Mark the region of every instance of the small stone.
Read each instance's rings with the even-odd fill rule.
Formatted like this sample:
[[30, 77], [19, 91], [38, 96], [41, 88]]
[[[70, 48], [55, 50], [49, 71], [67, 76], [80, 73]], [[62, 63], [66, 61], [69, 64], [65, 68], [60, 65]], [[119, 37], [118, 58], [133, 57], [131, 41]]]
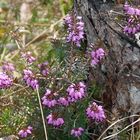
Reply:
[[10, 136], [0, 138], [0, 140], [18, 140], [19, 138], [18, 137], [14, 135], [10, 135]]

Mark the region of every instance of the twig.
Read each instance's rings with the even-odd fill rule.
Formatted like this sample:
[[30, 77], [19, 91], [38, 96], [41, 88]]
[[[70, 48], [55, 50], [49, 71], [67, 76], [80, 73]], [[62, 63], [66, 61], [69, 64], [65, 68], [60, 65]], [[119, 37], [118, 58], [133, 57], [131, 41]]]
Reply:
[[17, 45], [18, 49], [22, 49], [21, 48], [17, 40], [15, 40], [15, 41]]
[[140, 118], [138, 119], [134, 122], [127, 126], [123, 129], [120, 131], [116, 133], [106, 137], [101, 140], [105, 140], [107, 139], [110, 140], [107, 138], [109, 138], [113, 139], [111, 138], [119, 134], [127, 129], [131, 126], [132, 126], [138, 122], [140, 121]]
[[2, 52], [0, 60], [2, 61], [4, 57], [6, 52], [6, 48], [4, 46], [3, 51], [4, 52]]
[[36, 89], [37, 93], [38, 99], [41, 113], [42, 119], [44, 130], [45, 135], [45, 139], [48, 140], [46, 126], [44, 116], [43, 110], [41, 102], [39, 92], [37, 87], [37, 91]]
[[27, 47], [33, 43], [41, 37], [47, 33], [46, 29], [45, 31], [44, 31], [40, 34], [34, 38], [29, 42], [24, 46]]
[[44, 31], [40, 34], [34, 38], [24, 46], [27, 47], [33, 43], [41, 37], [45, 35], [46, 35], [46, 32], [47, 34], [49, 29], [51, 33], [52, 32], [55, 26], [60, 23], [63, 19], [63, 16], [62, 18], [50, 26], [50, 28]]
[[119, 15], [125, 16], [125, 14], [123, 14], [123, 13], [112, 10], [110, 10], [109, 13], [112, 14], [113, 13]]
[[16, 91], [6, 95], [1, 97], [0, 99], [3, 99], [9, 97], [14, 94], [23, 90], [27, 89], [29, 86], [25, 86], [27, 87], [24, 87]]
[[98, 139], [99, 140], [104, 140], [102, 139], [101, 139], [106, 132], [113, 126], [119, 122], [120, 122], [126, 119], [135, 117], [139, 117], [139, 115], [130, 115], [132, 116], [125, 117], [116, 121], [107, 128], [101, 135]]

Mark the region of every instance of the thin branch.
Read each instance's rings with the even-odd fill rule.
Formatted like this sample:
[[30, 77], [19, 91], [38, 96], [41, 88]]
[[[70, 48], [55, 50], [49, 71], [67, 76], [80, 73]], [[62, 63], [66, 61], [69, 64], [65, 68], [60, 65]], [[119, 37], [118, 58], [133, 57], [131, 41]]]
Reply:
[[99, 140], [104, 140], [102, 138], [105, 133], [113, 126], [118, 123], [129, 118], [138, 117], [140, 117], [140, 115], [130, 115], [132, 116], [125, 117], [116, 121], [107, 128], [101, 135], [98, 139]]
[[127, 129], [131, 126], [132, 126], [138, 122], [140, 121], [140, 118], [138, 119], [134, 122], [127, 126], [123, 129], [120, 131], [116, 133], [106, 137], [101, 140], [105, 140], [107, 139], [110, 140], [107, 138], [109, 138], [113, 139], [111, 138], [119, 134]]
[[39, 92], [38, 87], [36, 91], [37, 91], [37, 93], [38, 99], [41, 113], [42, 119], [44, 130], [45, 135], [45, 139], [48, 140], [47, 132], [46, 127], [44, 116], [43, 110], [42, 106]]

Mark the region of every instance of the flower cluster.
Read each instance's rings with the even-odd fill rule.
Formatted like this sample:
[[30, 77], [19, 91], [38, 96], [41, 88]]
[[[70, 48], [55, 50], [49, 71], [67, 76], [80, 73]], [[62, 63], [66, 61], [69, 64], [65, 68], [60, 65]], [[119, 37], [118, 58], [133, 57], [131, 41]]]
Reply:
[[4, 62], [2, 66], [2, 70], [5, 72], [11, 72], [15, 71], [15, 68], [13, 64], [12, 63]]
[[127, 21], [127, 24], [124, 28], [124, 32], [129, 35], [133, 35], [140, 31], [140, 21], [139, 23], [140, 19], [140, 9], [136, 8], [135, 8], [131, 6], [126, 2], [124, 5], [124, 11], [126, 15], [127, 19], [126, 17]]
[[58, 100], [58, 104], [64, 106], [68, 106], [69, 104], [69, 103], [68, 99], [64, 97], [60, 97]]
[[84, 24], [82, 20], [82, 17], [81, 16], [77, 16], [73, 14], [69, 15], [67, 15], [64, 20], [65, 23], [68, 28], [67, 42], [70, 42], [74, 44], [79, 47], [81, 46], [80, 43], [81, 45], [81, 41], [84, 37]]
[[50, 114], [46, 117], [48, 124], [53, 125], [55, 127], [61, 127], [64, 123], [64, 122], [63, 118], [59, 118], [58, 115], [59, 114], [52, 113]]
[[69, 98], [68, 98], [70, 102], [73, 101], [71, 102], [76, 101], [83, 98], [84, 96], [85, 98], [85, 93], [86, 87], [84, 83], [82, 82], [77, 83], [79, 84], [71, 84], [67, 89], [67, 93], [68, 91]]
[[106, 118], [105, 115], [104, 111], [102, 106], [99, 105], [99, 106], [94, 102], [90, 105], [89, 106], [86, 110], [87, 117], [92, 120], [94, 120], [98, 122], [101, 122]]
[[0, 73], [0, 89], [2, 89], [10, 87], [13, 83], [13, 79], [6, 74], [1, 72]]
[[79, 84], [71, 84], [67, 89], [68, 96], [64, 97], [58, 97], [60, 98], [56, 99], [57, 94], [48, 89], [46, 89], [46, 91], [43, 97], [42, 98], [42, 103], [43, 105], [48, 107], [50, 108], [56, 106], [54, 105], [58, 105], [67, 106], [71, 104], [69, 103], [75, 102], [85, 97], [85, 93], [86, 87], [84, 83], [82, 82], [77, 83]]
[[[42, 104], [50, 108], [55, 106], [57, 105], [61, 105], [65, 107], [67, 107], [71, 104], [70, 103], [78, 101], [78, 100], [83, 98], [84, 96], [85, 98], [85, 93], [86, 87], [84, 83], [82, 82], [77, 83], [79, 84], [72, 84], [67, 88], [68, 96], [64, 97], [55, 98], [60, 94], [54, 93], [56, 92], [51, 92], [51, 90], [47, 89], [45, 94], [42, 98]], [[64, 122], [63, 118], [58, 118], [58, 115], [55, 113], [51, 113], [51, 114], [47, 116], [47, 122], [55, 127], [59, 127], [63, 125], [64, 123]]]
[[84, 131], [84, 129], [80, 127], [79, 128], [75, 128], [71, 130], [71, 135], [75, 136], [73, 137], [77, 137], [81, 136]]
[[35, 60], [36, 62], [36, 58], [31, 55], [33, 54], [29, 51], [25, 53], [23, 53], [21, 54], [22, 58], [23, 58], [30, 64], [32, 64]]
[[95, 52], [94, 49], [91, 53], [91, 57], [92, 61], [91, 59], [91, 65], [94, 66], [95, 66], [100, 62], [101, 58], [102, 60], [105, 55], [105, 51], [101, 48], [97, 49]]
[[28, 69], [24, 69], [26, 70], [23, 70], [23, 78], [28, 86], [30, 86], [34, 89], [36, 89], [40, 86], [39, 85], [38, 81], [32, 71]]
[[55, 106], [57, 104], [57, 100], [53, 97], [55, 97], [55, 93], [51, 92], [51, 90], [47, 89], [45, 94], [42, 98], [42, 104], [50, 108]]
[[44, 63], [38, 65], [40, 69], [41, 73], [43, 76], [47, 76], [49, 73], [48, 62], [44, 62]]
[[20, 130], [18, 134], [21, 138], [25, 138], [30, 135], [32, 134], [32, 132], [33, 128], [30, 126], [29, 126], [25, 129]]

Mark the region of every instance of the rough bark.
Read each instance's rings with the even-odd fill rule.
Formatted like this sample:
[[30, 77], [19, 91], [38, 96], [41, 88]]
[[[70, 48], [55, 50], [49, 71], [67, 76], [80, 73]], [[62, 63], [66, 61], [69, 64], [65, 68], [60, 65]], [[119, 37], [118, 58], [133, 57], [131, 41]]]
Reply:
[[103, 99], [104, 103], [109, 106], [114, 114], [117, 112], [122, 116], [126, 113], [133, 114], [140, 112], [140, 48], [135, 41], [123, 33], [121, 27], [114, 20], [115, 15], [109, 14], [111, 9], [119, 12], [123, 12], [123, 4], [114, 4], [111, 0], [107, 0], [104, 4], [103, 0], [74, 0], [74, 8], [78, 15], [82, 15], [83, 19], [85, 23], [85, 29], [87, 40], [88, 46], [90, 43], [97, 44], [97, 40], [103, 42], [99, 44], [106, 50], [107, 54], [106, 58], [100, 67], [96, 68], [93, 73], [90, 74], [94, 77], [98, 83], [104, 87], [103, 93]]

